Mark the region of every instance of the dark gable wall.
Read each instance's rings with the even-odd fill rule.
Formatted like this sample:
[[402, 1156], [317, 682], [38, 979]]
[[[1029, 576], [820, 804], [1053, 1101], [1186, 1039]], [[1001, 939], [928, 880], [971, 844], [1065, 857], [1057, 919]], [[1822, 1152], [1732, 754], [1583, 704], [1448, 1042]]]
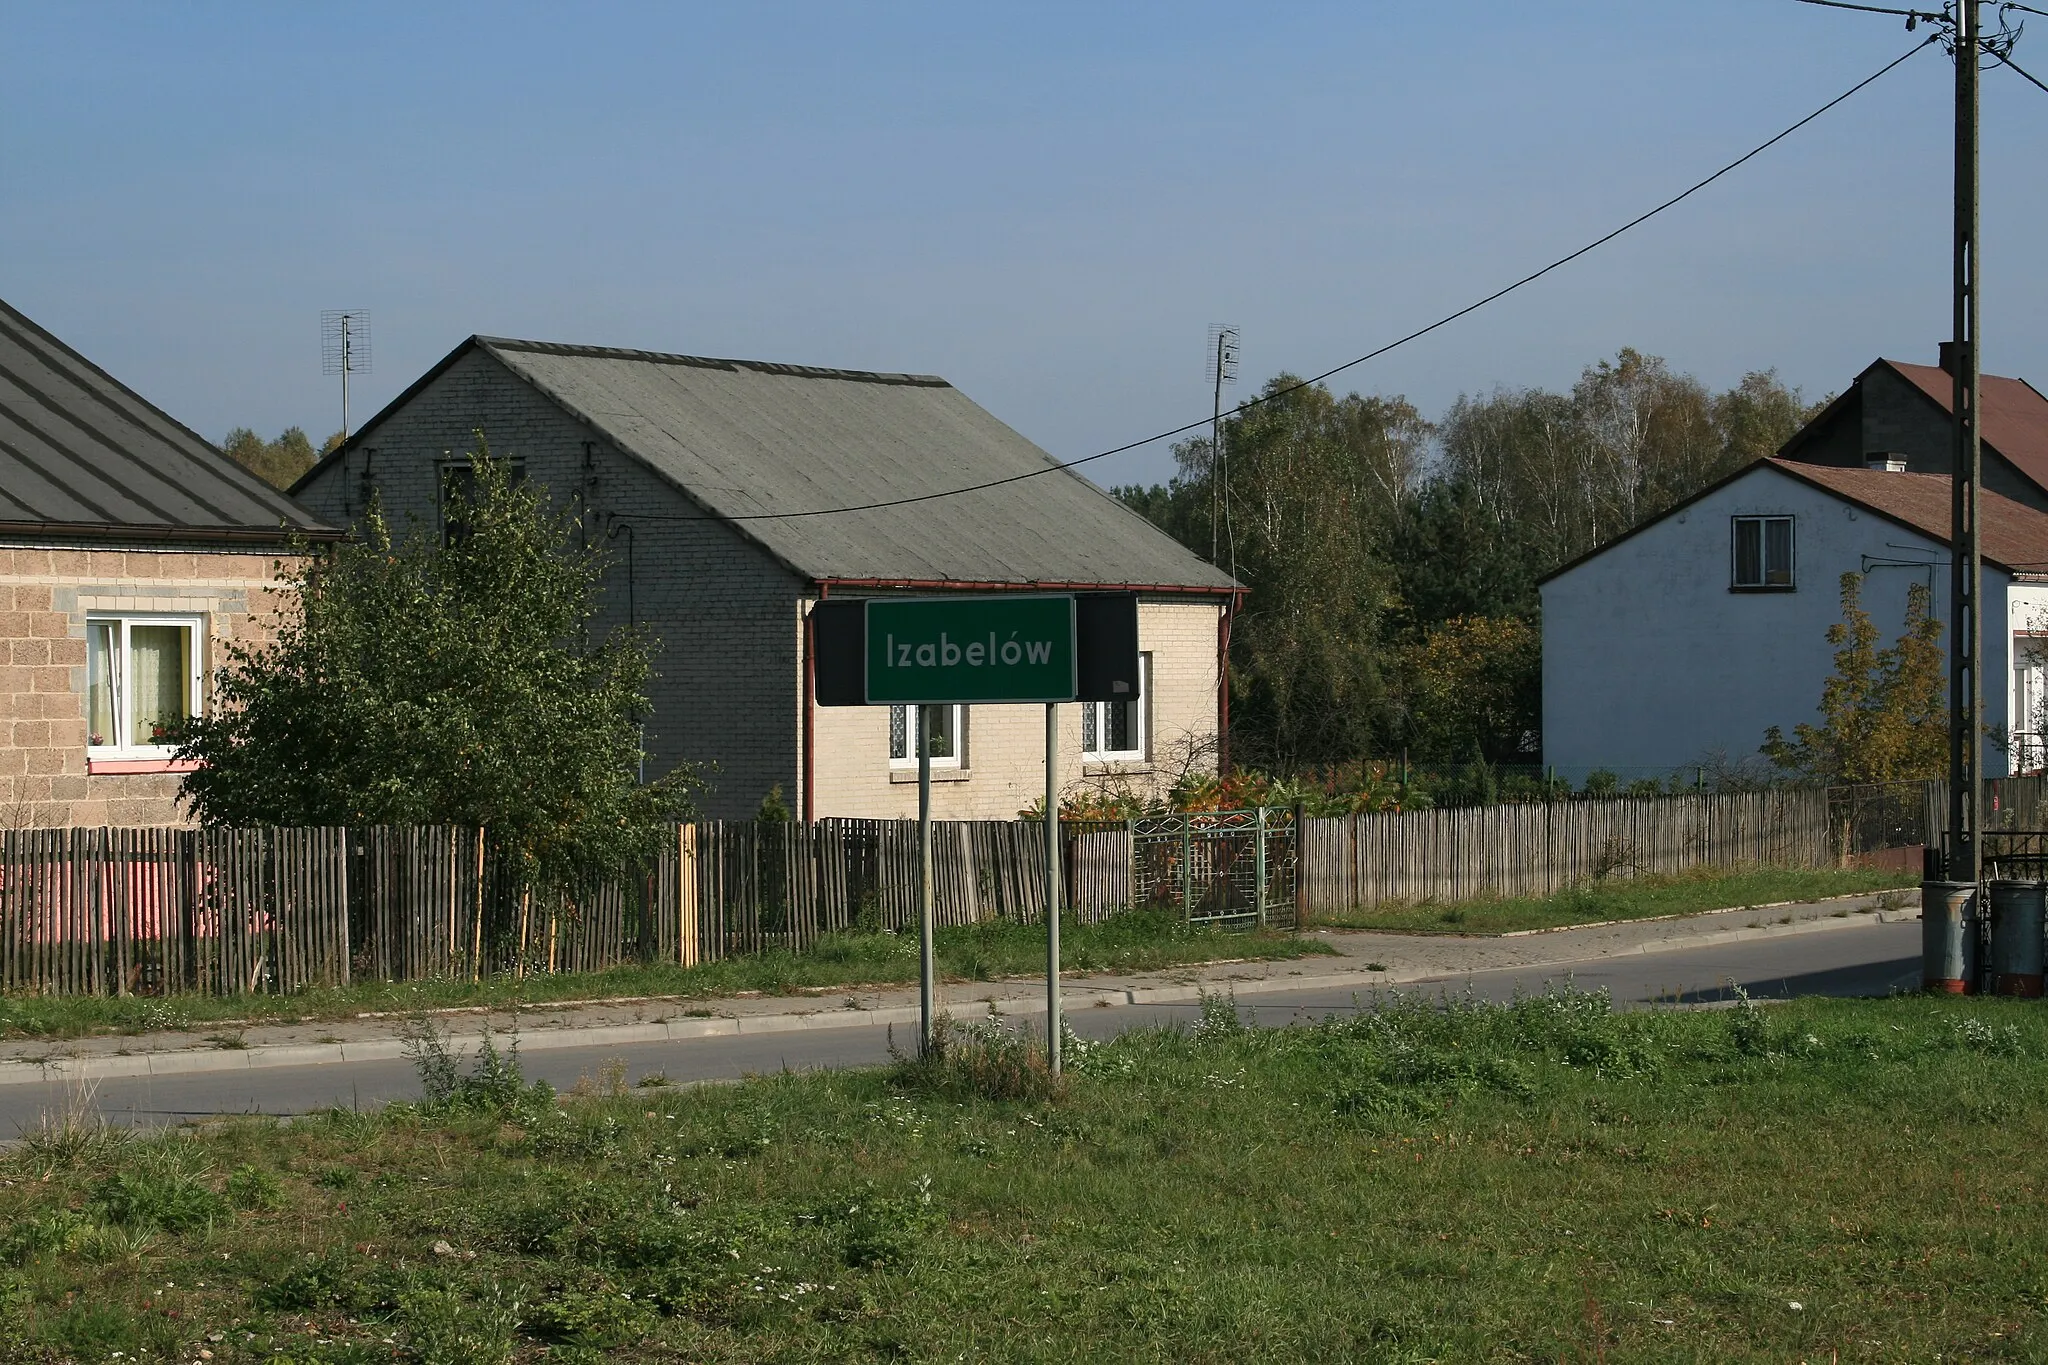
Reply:
[[[395, 526], [413, 518], [421, 534], [440, 535], [436, 472], [439, 462], [474, 449], [474, 431], [482, 429], [493, 453], [522, 463], [526, 479], [547, 486], [558, 505], [573, 505], [575, 491], [587, 479], [592, 535], [621, 524], [632, 527], [609, 539], [602, 626], [625, 625], [628, 611], [627, 559], [630, 540], [633, 616], [660, 639], [647, 740], [650, 778], [683, 760], [717, 764], [700, 809], [713, 818], [750, 817], [769, 788], [779, 782], [789, 803], [797, 801], [800, 714], [800, 579], [722, 521], [654, 520], [697, 515], [700, 510], [640, 462], [609, 447], [592, 431], [481, 351], [472, 351], [366, 435], [365, 448], [326, 468], [295, 496], [335, 524], [352, 524], [364, 509], [364, 467]], [[593, 442], [592, 469], [584, 469], [584, 442]]]
[[[1792, 458], [1807, 463], [1861, 468], [1867, 456], [1881, 451], [1906, 454], [1909, 472], [1950, 475], [1953, 467], [1951, 422], [1948, 413], [1916, 386], [1888, 366], [1878, 364], [1866, 372], [1824, 425], [1811, 430]], [[2048, 494], [1987, 447], [1984, 460], [1984, 484], [1989, 490], [2041, 511], [2048, 511]]]

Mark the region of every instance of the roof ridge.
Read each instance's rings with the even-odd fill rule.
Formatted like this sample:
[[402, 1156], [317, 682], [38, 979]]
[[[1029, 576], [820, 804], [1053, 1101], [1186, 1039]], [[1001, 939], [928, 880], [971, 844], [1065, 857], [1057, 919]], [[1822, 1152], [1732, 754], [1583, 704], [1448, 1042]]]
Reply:
[[567, 356], [622, 360], [732, 371], [742, 370], [804, 378], [827, 378], [847, 381], [923, 387], [952, 387], [949, 381], [937, 375], [857, 370], [660, 352], [625, 348], [550, 342], [478, 334], [474, 340], [485, 348]]

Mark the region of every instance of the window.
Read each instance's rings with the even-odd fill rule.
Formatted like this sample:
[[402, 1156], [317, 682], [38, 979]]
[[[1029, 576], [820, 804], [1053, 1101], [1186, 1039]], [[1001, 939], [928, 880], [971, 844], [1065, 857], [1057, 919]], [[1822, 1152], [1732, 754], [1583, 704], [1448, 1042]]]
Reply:
[[913, 744], [919, 712], [928, 710], [934, 713], [934, 731], [931, 758], [933, 767], [957, 768], [962, 766], [965, 708], [959, 705], [928, 707], [896, 705], [890, 707], [890, 761], [892, 767], [917, 767], [918, 754]]
[[1733, 570], [1731, 587], [1738, 590], [1791, 590], [1794, 586], [1794, 519], [1788, 516], [1750, 516], [1733, 518]]
[[[468, 527], [461, 513], [477, 496], [477, 478], [473, 462], [463, 461], [443, 461], [439, 466], [440, 489], [444, 547], [455, 545], [467, 539]], [[505, 465], [509, 483], [515, 487], [524, 482], [524, 461], [510, 460]]]
[[200, 666], [196, 617], [96, 617], [87, 618], [87, 716], [89, 749], [108, 756], [167, 757], [181, 740], [184, 724], [199, 712]]
[[1140, 689], [1138, 697], [1127, 701], [1089, 702], [1082, 704], [1082, 742], [1084, 761], [1137, 761], [1147, 758], [1146, 710], [1151, 686], [1151, 654], [1140, 655]]

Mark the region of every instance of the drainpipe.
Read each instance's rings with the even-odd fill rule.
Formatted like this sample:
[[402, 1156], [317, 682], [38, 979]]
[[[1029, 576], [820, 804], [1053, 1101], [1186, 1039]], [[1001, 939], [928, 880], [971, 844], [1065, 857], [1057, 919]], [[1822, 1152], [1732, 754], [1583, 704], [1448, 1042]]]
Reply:
[[1218, 683], [1217, 706], [1218, 730], [1218, 777], [1227, 776], [1230, 770], [1228, 660], [1232, 621], [1242, 597], [1241, 591], [1232, 593], [1225, 601], [1218, 628]]

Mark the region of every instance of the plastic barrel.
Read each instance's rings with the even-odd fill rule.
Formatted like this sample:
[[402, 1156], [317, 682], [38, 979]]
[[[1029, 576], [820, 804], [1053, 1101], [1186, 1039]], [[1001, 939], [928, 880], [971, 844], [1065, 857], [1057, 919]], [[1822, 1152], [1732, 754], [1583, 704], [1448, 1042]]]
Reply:
[[1977, 887], [1972, 883], [1929, 881], [1922, 885], [1923, 965], [1923, 987], [1930, 992], [1961, 994], [1971, 990], [1976, 979], [1979, 958], [1975, 906]]
[[1990, 924], [1990, 984], [1994, 994], [2027, 997], [2042, 997], [2044, 978], [2044, 917], [2048, 917], [2048, 887], [2038, 882], [2012, 881], [1993, 881], [1988, 884]]

